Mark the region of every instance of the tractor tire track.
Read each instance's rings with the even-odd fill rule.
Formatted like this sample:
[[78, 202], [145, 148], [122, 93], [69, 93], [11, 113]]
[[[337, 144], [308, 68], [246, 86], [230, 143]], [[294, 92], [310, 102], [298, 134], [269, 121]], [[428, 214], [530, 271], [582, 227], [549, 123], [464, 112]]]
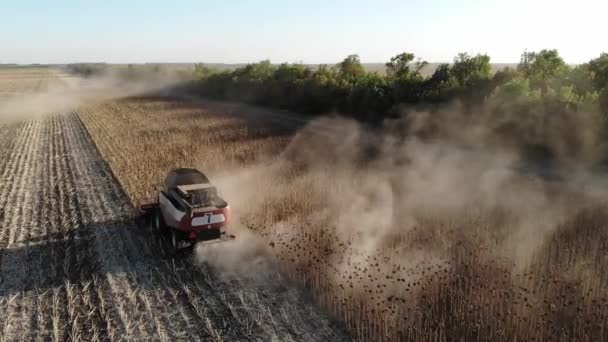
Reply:
[[[9, 164], [6, 159], [11, 160], [10, 156], [11, 156], [14, 150], [14, 147], [17, 140], [16, 138], [22, 130], [23, 123], [14, 123], [12, 124], [0, 124], [0, 144], [3, 148], [0, 151], [0, 177], [4, 176], [4, 172]], [[0, 190], [3, 186], [3, 183], [0, 183]]]
[[[41, 146], [40, 142], [41, 122], [35, 119], [28, 127], [28, 138], [25, 149], [20, 155], [18, 174], [11, 179], [10, 191], [6, 194], [8, 203], [17, 205], [9, 205], [5, 213], [3, 226], [0, 232], [0, 242], [9, 247], [16, 243], [17, 235], [30, 228], [32, 218], [36, 216], [36, 208], [32, 205], [35, 189], [34, 180], [36, 176], [37, 164], [33, 162], [40, 154]], [[2, 335], [10, 340], [27, 337], [27, 332], [31, 331], [29, 324], [34, 298], [24, 293], [20, 293], [20, 300], [11, 301], [5, 309], [7, 320], [13, 324], [8, 324], [3, 327]], [[27, 283], [29, 270], [28, 263], [29, 256], [27, 253], [11, 254], [6, 255], [3, 253], [0, 268], [3, 278], [0, 286], [5, 289], [16, 289]]]
[[[103, 224], [112, 220], [122, 221], [128, 219], [127, 212], [123, 210], [115, 210], [113, 205], [116, 201], [107, 189], [109, 180], [103, 172], [103, 165], [99, 165], [93, 158], [95, 154], [91, 147], [83, 144], [83, 132], [74, 131], [79, 128], [74, 126], [74, 121], [78, 121], [76, 116], [72, 115], [70, 123], [70, 140], [80, 150], [88, 153], [81, 153], [81, 158], [76, 159], [74, 167], [80, 180], [87, 180], [79, 185], [81, 192], [86, 198], [85, 202], [90, 210], [85, 210], [85, 216], [89, 225], [97, 226], [94, 230], [95, 238], [95, 247], [100, 263], [100, 272], [106, 275], [105, 279], [109, 287], [107, 291], [111, 294], [110, 298], [123, 298], [113, 303], [114, 315], [121, 323], [116, 329], [127, 335], [132, 334], [131, 326], [137, 326], [137, 336], [150, 336], [149, 318], [142, 311], [142, 306], [136, 299], [138, 286], [133, 284], [128, 274], [120, 274], [125, 265], [131, 265], [132, 261], [127, 258], [124, 252], [126, 248], [123, 236], [117, 235], [124, 231], [125, 227], [114, 227], [110, 229]], [[124, 300], [129, 304], [129, 313], [124, 306]], [[105, 191], [94, 191], [102, 185]], [[78, 132], [80, 136], [74, 136]], [[84, 191], [88, 189], [92, 191]]]
[[8, 245], [8, 236], [11, 230], [7, 228], [12, 222], [18, 219], [18, 215], [14, 212], [22, 210], [22, 206], [14, 205], [15, 197], [19, 195], [19, 191], [16, 190], [21, 184], [25, 174], [28, 168], [27, 163], [31, 155], [31, 149], [33, 145], [34, 138], [33, 129], [36, 122], [28, 122], [22, 130], [17, 142], [17, 147], [9, 158], [9, 162], [2, 177], [2, 188], [0, 191], [0, 206], [4, 209], [2, 225], [0, 232], [0, 246]]

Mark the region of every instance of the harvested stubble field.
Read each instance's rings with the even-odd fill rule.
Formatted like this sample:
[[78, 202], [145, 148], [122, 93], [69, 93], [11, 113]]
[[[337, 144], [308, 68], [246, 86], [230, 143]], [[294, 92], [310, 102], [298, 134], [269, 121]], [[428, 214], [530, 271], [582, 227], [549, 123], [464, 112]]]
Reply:
[[[208, 172], [233, 207], [236, 234], [253, 231], [274, 254], [284, 274], [306, 285], [324, 308], [346, 324], [355, 337], [363, 341], [444, 340], [606, 340], [608, 332], [608, 214], [605, 201], [605, 184], [594, 180], [556, 182], [525, 176], [503, 165], [506, 157], [498, 152], [470, 151], [448, 143], [401, 140], [395, 135], [371, 132], [350, 121], [331, 117], [310, 122], [289, 115], [245, 106], [160, 97], [124, 99], [81, 109], [79, 115], [132, 202], [155, 193], [168, 169], [179, 166], [192, 166]], [[198, 257], [225, 268], [215, 251], [197, 250]], [[243, 260], [235, 250], [228, 263]]]
[[28, 93], [38, 93], [46, 91], [50, 89], [55, 89], [64, 85], [66, 80], [74, 77], [61, 73], [56, 70], [48, 68], [8, 68], [4, 69], [0, 68], [0, 98], [17, 95], [22, 95]]
[[[342, 340], [346, 336], [297, 289], [288, 285], [280, 276], [266, 265], [254, 262], [256, 255], [252, 254], [247, 267], [255, 272], [221, 273], [207, 264], [194, 262], [188, 258], [168, 259], [161, 255], [159, 241], [133, 223], [129, 201], [99, 153], [77, 112], [71, 111], [64, 113], [48, 114], [0, 125], [0, 341], [49, 340], [57, 341], [156, 340], [170, 341], [221, 340]], [[104, 118], [108, 113], [99, 113]]]

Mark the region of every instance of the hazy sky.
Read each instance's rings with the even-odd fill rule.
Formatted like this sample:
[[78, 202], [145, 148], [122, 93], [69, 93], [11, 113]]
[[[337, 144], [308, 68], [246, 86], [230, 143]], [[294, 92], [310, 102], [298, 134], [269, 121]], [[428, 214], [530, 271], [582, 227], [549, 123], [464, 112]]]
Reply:
[[153, 0], [78, 0], [33, 1], [29, 0], [0, 0], [0, 63], [55, 63], [100, 61], [116, 63], [165, 62], [247, 62], [269, 59], [273, 62], [333, 63], [352, 53], [359, 54], [363, 62], [382, 62], [403, 51], [411, 52], [431, 62], [451, 61], [458, 52], [488, 53], [494, 62], [517, 62], [522, 51], [556, 47], [568, 63], [580, 63], [596, 57], [602, 52], [608, 52], [606, 14], [608, 10], [607, 0], [425, 0], [381, 0], [371, 1], [343, 0], [312, 0], [304, 1], [274, 0], [257, 1], [235, 0], [198, 1], [192, 0], [157, 1]]

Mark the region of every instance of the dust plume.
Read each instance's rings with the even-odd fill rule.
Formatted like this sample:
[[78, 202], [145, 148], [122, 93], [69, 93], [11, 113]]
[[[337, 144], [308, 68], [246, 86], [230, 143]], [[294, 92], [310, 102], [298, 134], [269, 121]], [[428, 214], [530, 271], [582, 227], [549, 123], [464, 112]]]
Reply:
[[[515, 246], [519, 240], [535, 246], [542, 244], [542, 237], [565, 219], [573, 204], [568, 196], [587, 196], [590, 194], [571, 192], [583, 182], [591, 182], [587, 167], [598, 161], [598, 138], [593, 131], [594, 125], [571, 113], [554, 119], [542, 130], [535, 129], [532, 122], [518, 122], [516, 117], [508, 121], [502, 116], [493, 115], [492, 108], [477, 109], [476, 113], [468, 113], [461, 108], [451, 108], [436, 112], [413, 112], [398, 120], [387, 122], [383, 128], [372, 130], [352, 120], [334, 117], [317, 119], [299, 132], [279, 158], [271, 164], [227, 172], [227, 177], [219, 179], [220, 187], [232, 201], [236, 201], [235, 210], [254, 215], [271, 215], [281, 211], [276, 224], [297, 220], [318, 220], [326, 214], [332, 216], [334, 228], [343, 237], [356, 237], [357, 250], [373, 250], [383, 247], [388, 237], [405, 232], [420, 224], [421, 216], [429, 215], [457, 220], [465, 216], [490, 211], [510, 212], [514, 220], [508, 224], [512, 240], [505, 239], [505, 244]], [[303, 212], [297, 208], [283, 209], [290, 205], [324, 206], [312, 217], [299, 217]], [[559, 175], [560, 180], [548, 180], [546, 174]], [[270, 201], [277, 209], [268, 208]], [[292, 194], [293, 190], [305, 193]], [[523, 248], [532, 252], [534, 248]]]
[[[228, 170], [214, 180], [232, 205], [238, 230], [250, 229], [257, 232], [277, 257], [283, 270], [310, 286], [323, 304], [331, 308], [341, 305], [356, 308], [360, 320], [377, 320], [374, 308], [383, 309], [382, 323], [388, 325], [418, 310], [416, 303], [440, 304], [447, 300], [464, 301], [490, 312], [500, 299], [484, 291], [494, 287], [512, 293], [517, 287], [534, 289], [538, 301], [552, 296], [573, 282], [600, 284], [596, 297], [607, 287], [598, 268], [591, 262], [602, 255], [596, 249], [567, 237], [579, 231], [594, 231], [608, 222], [604, 214], [608, 192], [606, 176], [596, 168], [604, 162], [606, 145], [595, 114], [572, 111], [521, 114], [516, 106], [504, 108], [504, 104], [490, 104], [470, 110], [457, 104], [435, 111], [411, 111], [378, 127], [371, 128], [349, 119], [334, 117], [318, 118], [297, 132], [285, 150], [272, 162], [238, 170]], [[454, 283], [463, 279], [478, 292], [472, 293], [449, 290]], [[501, 308], [524, 315], [535, 315], [532, 309], [516, 307], [501, 303]], [[572, 251], [568, 259], [548, 257], [563, 249]], [[402, 303], [387, 312], [387, 302], [401, 297]], [[582, 301], [582, 289], [570, 294], [571, 302]], [[432, 319], [456, 319], [455, 313], [448, 312]], [[554, 279], [555, 289], [543, 287], [543, 279]], [[539, 274], [537, 278], [519, 278], [529, 273]], [[546, 273], [557, 267], [561, 273]], [[473, 319], [457, 322], [476, 324]], [[424, 323], [411, 321], [406, 326]]]
[[10, 94], [0, 97], [0, 121], [5, 122], [22, 120], [36, 117], [43, 115], [59, 113], [74, 110], [80, 106], [125, 97], [161, 91], [178, 80], [174, 77], [159, 77], [140, 80], [127, 80], [114, 73], [110, 72], [93, 77], [85, 78], [74, 75], [62, 73], [57, 70], [51, 70], [48, 75], [42, 75], [33, 88], [28, 90]]
[[272, 259], [265, 245], [252, 231], [232, 229], [230, 233], [238, 234], [238, 238], [232, 241], [217, 243], [198, 244], [195, 248], [194, 254], [195, 258], [194, 262], [199, 265], [203, 263], [211, 264], [224, 276], [230, 276], [237, 275], [240, 277], [247, 276], [251, 278], [262, 275], [265, 276], [274, 267], [271, 265]]

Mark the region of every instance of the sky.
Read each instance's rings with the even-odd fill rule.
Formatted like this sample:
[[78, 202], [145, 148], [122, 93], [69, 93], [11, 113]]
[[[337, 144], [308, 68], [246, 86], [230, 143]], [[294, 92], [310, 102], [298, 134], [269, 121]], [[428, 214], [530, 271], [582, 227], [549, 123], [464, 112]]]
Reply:
[[257, 0], [175, 0], [169, 1], [145, 0], [56, 0], [52, 1], [0, 0], [0, 63], [52, 63], [97, 62], [118, 63], [173, 62], [244, 63], [269, 59], [273, 62], [334, 63], [351, 54], [358, 54], [364, 63], [381, 63], [402, 52], [411, 52], [428, 62], [449, 62], [460, 52], [488, 54], [494, 63], [517, 63], [523, 50], [536, 51], [545, 48], [556, 48], [568, 63], [583, 63], [608, 51], [606, 17], [608, 1], [602, 0], [382, 0], [371, 1], [345, 0]]

